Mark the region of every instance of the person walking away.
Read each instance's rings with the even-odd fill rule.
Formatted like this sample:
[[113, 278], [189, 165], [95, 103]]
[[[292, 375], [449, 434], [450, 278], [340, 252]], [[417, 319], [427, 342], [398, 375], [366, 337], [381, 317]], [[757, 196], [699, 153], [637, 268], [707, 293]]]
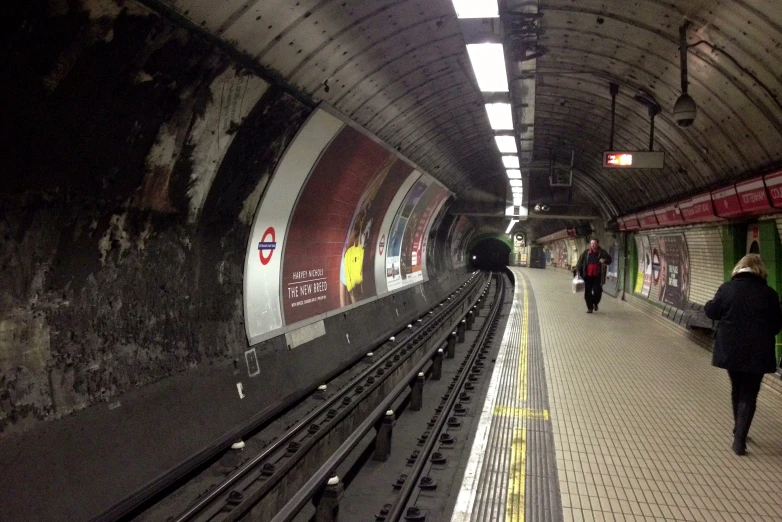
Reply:
[[763, 375], [776, 371], [775, 338], [782, 325], [782, 314], [778, 293], [767, 285], [767, 272], [758, 254], [749, 254], [742, 258], [733, 270], [731, 280], [721, 285], [714, 297], [705, 306], [705, 313], [710, 319], [719, 321], [712, 361], [713, 365], [727, 370], [731, 383], [731, 393], [734, 421], [734, 438], [732, 449], [738, 455], [745, 455], [748, 432], [756, 409], [756, 403]]
[[602, 296], [602, 272], [603, 266], [611, 263], [612, 259], [608, 252], [599, 247], [599, 239], [592, 239], [590, 243], [590, 247], [582, 253], [578, 260], [576, 267], [577, 273], [585, 281], [585, 299], [587, 306], [587, 314], [597, 310]]

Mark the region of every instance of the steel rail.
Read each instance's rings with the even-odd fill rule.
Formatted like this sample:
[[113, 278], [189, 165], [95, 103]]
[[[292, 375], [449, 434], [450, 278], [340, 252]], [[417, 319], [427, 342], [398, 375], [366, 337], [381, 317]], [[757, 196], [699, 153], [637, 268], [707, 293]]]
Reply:
[[[459, 375], [458, 380], [452, 391], [448, 395], [447, 401], [430, 431], [434, 434], [439, 434], [442, 430], [449, 415], [459, 396], [459, 392], [463, 387], [470, 373], [469, 368], [474, 364], [489, 333], [495, 327], [495, 323], [502, 305], [505, 291], [505, 280], [501, 274], [497, 279], [497, 290], [495, 294], [495, 300], [489, 315], [488, 315], [468, 357], [469, 361]], [[390, 509], [385, 520], [389, 522], [397, 522], [404, 517], [413, 491], [417, 486], [425, 465], [429, 462], [429, 458], [439, 438], [435, 436], [430, 436], [426, 440], [415, 462]]]
[[[404, 348], [408, 349], [416, 344], [416, 336], [412, 334], [410, 338], [400, 343], [343, 387], [342, 391], [333, 395], [322, 404], [299, 421], [282, 436], [256, 456], [233, 472], [221, 483], [217, 487], [210, 490], [170, 522], [188, 522], [214, 504], [238, 482], [275, 453], [281, 451], [285, 445], [311, 425], [313, 420], [324, 415], [333, 406], [346, 396], [366, 378], [375, 373], [391, 358]], [[463, 300], [455, 300], [421, 325], [419, 331], [425, 331], [432, 325], [439, 325], [439, 321], [444, 320], [463, 304]], [[445, 304], [457, 294], [463, 291], [465, 296], [474, 290], [481, 283], [481, 277], [476, 277], [470, 286], [465, 288], [469, 283], [464, 284], [430, 310], [433, 311]], [[273, 487], [271, 482], [266, 488]], [[432, 337], [428, 335], [424, 342]], [[422, 360], [427, 361], [426, 355]]]
[[[290, 522], [316, 493], [321, 489], [330, 476], [365, 436], [385, 414], [388, 409], [409, 386], [411, 382], [426, 365], [435, 354], [439, 346], [433, 346], [430, 350], [371, 413], [365, 419], [359, 426], [338, 449], [312, 476], [273, 518], [271, 522]], [[495, 303], [495, 308], [499, 307], [501, 300], [497, 299]], [[484, 322], [485, 328], [490, 322]], [[466, 371], [462, 374], [467, 375]], [[491, 313], [495, 314], [496, 310]]]

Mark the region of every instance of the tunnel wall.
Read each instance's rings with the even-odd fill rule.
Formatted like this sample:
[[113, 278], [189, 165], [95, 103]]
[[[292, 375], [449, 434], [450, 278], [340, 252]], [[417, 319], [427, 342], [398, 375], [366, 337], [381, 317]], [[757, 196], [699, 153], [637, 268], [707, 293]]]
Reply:
[[[237, 367], [248, 347], [242, 301], [245, 263], [254, 215], [286, 150], [312, 112], [312, 105], [240, 56], [133, 1], [6, 1], [1, 8], [8, 27], [2, 60], [4, 108], [0, 133], [6, 148], [0, 214], [0, 437], [29, 429], [39, 421], [58, 418], [91, 405], [120, 409], [125, 394], [179, 374], [204, 370], [206, 364], [222, 368]], [[288, 347], [285, 337], [277, 335], [254, 346], [258, 364], [273, 378], [264, 385], [244, 386], [248, 398], [268, 402], [335, 367], [353, 349], [319, 346], [312, 365]], [[434, 260], [427, 285], [406, 289], [395, 298], [409, 313], [426, 305], [426, 298], [445, 292], [465, 274], [462, 244], [471, 223], [450, 220], [462, 235], [452, 245], [440, 231], [431, 231], [436, 248], [426, 254]], [[389, 301], [346, 316], [342, 327], [332, 320], [325, 328], [348, 328], [376, 316], [387, 323], [397, 316], [377, 313], [400, 308]], [[304, 365], [294, 381], [275, 377], [268, 365]], [[369, 340], [364, 328], [356, 328], [354, 344]], [[333, 331], [318, 342], [327, 343]]]

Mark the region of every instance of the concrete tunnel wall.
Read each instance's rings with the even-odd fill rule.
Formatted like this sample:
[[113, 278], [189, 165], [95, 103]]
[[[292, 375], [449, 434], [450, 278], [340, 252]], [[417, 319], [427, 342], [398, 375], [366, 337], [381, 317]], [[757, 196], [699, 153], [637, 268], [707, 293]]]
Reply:
[[[439, 256], [429, 261], [429, 281], [326, 320], [326, 335], [292, 351], [280, 335], [256, 345], [261, 375], [245, 384], [246, 400], [238, 400], [235, 375], [247, 370], [237, 363], [247, 346], [242, 303], [243, 269], [253, 217], [280, 159], [314, 107], [240, 63], [211, 41], [178, 26], [135, 2], [90, 1], [76, 4], [42, 0], [6, 2], [2, 9], [10, 31], [2, 59], [4, 108], [0, 134], [5, 150], [0, 209], [0, 435], [4, 439], [0, 459], [17, 454], [15, 482], [36, 481], [34, 462], [47, 461], [52, 482], [37, 493], [55, 495], [87, 478], [68, 468], [67, 461], [104, 458], [103, 471], [118, 479], [105, 490], [66, 515], [75, 517], [104, 508], [97, 503], [118, 499], [295, 389], [312, 383], [355, 355], [358, 349], [405, 316], [419, 313], [466, 277], [465, 269], [452, 270], [444, 258], [453, 229], [467, 225], [447, 214], [429, 237]], [[112, 458], [110, 440], [122, 440], [124, 459]], [[25, 449], [30, 438], [39, 441], [34, 457]], [[128, 464], [129, 456], [145, 454], [144, 460]], [[161, 445], [150, 455], [150, 436]]]

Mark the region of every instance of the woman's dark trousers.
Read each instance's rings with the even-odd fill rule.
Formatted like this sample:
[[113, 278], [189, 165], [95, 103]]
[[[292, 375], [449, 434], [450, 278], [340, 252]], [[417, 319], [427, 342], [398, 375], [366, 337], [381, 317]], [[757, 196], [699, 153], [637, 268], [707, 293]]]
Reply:
[[732, 388], [732, 402], [734, 418], [734, 449], [737, 447], [743, 450], [746, 446], [747, 437], [756, 408], [756, 403], [763, 375], [729, 370], [728, 372], [730, 377]]

